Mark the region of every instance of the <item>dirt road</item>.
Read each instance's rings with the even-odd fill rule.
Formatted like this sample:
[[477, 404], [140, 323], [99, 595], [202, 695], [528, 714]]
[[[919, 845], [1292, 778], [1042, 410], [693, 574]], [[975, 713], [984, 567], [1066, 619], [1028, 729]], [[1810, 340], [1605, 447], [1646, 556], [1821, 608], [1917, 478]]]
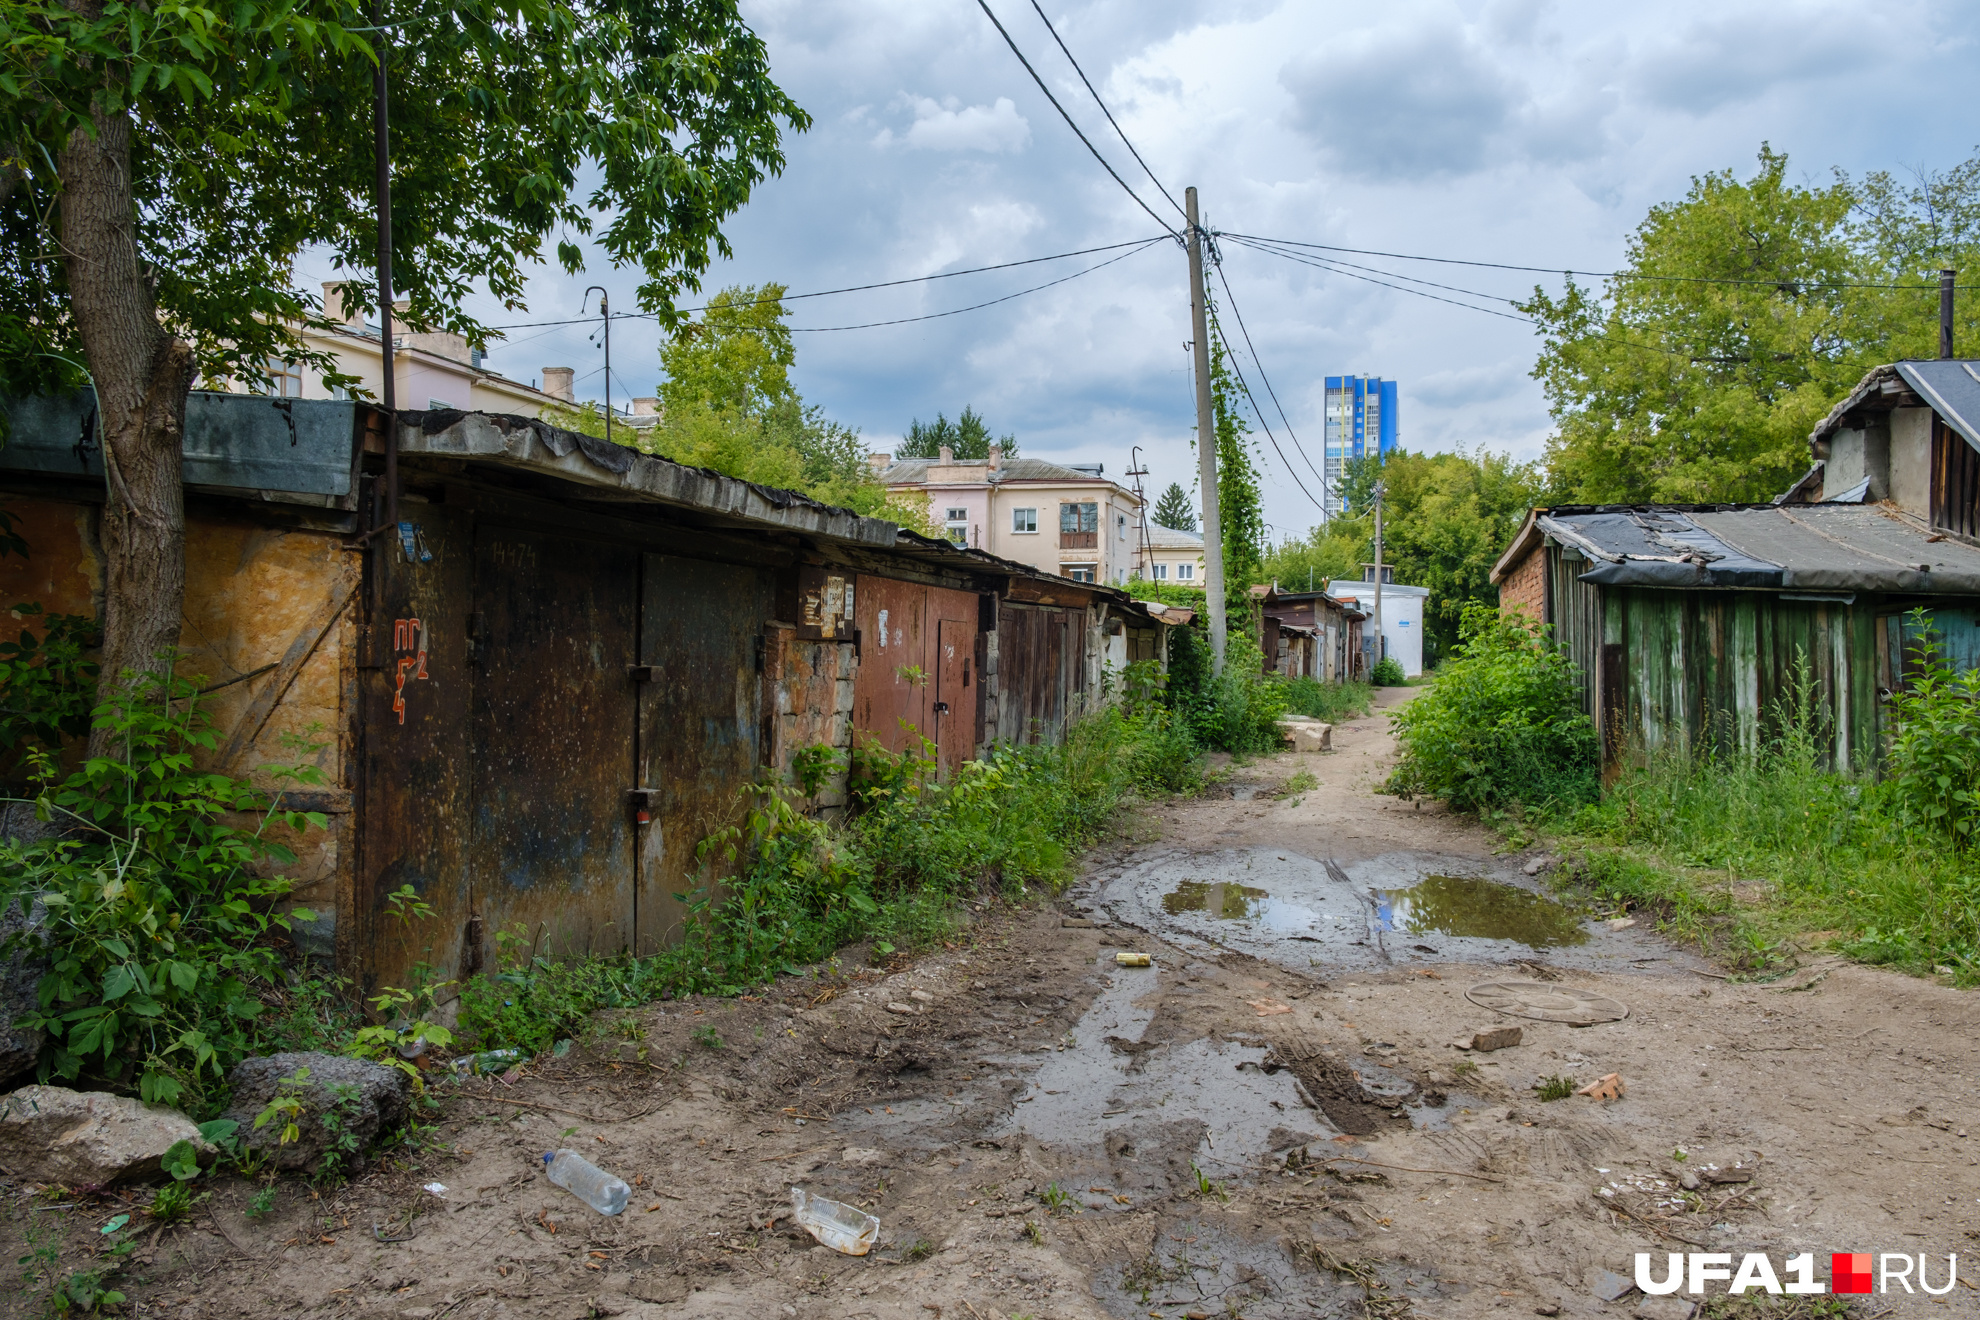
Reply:
[[[1475, 824], [1371, 793], [1394, 750], [1380, 715], [1337, 730], [1333, 753], [1274, 757], [1237, 770], [1209, 796], [1143, 814], [1058, 908], [985, 909], [967, 943], [896, 967], [789, 979], [765, 999], [654, 1004], [511, 1084], [481, 1079], [449, 1092], [436, 1151], [314, 1199], [285, 1185], [273, 1216], [245, 1219], [246, 1184], [220, 1186], [196, 1223], [150, 1245], [124, 1285], [144, 1316], [644, 1317], [967, 1318], [1601, 1315], [1681, 1319], [1688, 1299], [1601, 1296], [1641, 1251], [1814, 1252], [1820, 1281], [1834, 1251], [1925, 1253], [1928, 1283], [1942, 1285], [1948, 1253], [1980, 1252], [1979, 998], [1900, 977], [1820, 959], [1773, 986], [1735, 984], [1648, 930], [1561, 911]], [[790, 1224], [791, 1187], [865, 1205], [883, 1224], [879, 1249], [857, 1260], [822, 1248]], [[541, 1177], [541, 1152], [570, 1145], [638, 1184], [622, 1218], [603, 1219]], [[1980, 1315], [1972, 1283], [1945, 1295], [1875, 1296], [1862, 1314]], [[1622, 1099], [1539, 1098], [1543, 1078], [1588, 1083], [1613, 1072], [1628, 1087]], [[1495, 1025], [1520, 1027], [1521, 1043], [1485, 1054], [1448, 1043]], [[1491, 982], [1513, 983], [1491, 1002], [1593, 1025], [1495, 1011], [1465, 993]], [[1119, 951], [1150, 953], [1151, 968], [1120, 967]]]

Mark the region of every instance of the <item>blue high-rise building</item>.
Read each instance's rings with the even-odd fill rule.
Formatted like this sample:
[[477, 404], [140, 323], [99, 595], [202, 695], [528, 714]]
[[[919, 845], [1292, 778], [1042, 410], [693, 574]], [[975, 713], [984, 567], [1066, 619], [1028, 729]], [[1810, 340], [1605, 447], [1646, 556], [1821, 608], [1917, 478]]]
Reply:
[[1325, 381], [1324, 448], [1323, 470], [1326, 482], [1325, 503], [1329, 516], [1343, 512], [1339, 490], [1346, 460], [1374, 453], [1385, 455], [1395, 450], [1398, 443], [1398, 382], [1364, 375], [1328, 376]]

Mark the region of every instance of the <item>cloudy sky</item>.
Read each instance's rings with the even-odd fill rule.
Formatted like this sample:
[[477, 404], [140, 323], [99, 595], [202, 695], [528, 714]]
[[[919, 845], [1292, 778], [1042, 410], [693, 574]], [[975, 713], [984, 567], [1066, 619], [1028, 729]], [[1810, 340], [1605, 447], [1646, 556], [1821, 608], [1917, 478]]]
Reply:
[[[1682, 195], [1692, 174], [1731, 166], [1746, 175], [1762, 139], [1789, 153], [1797, 172], [1948, 166], [1972, 153], [1980, 132], [1966, 94], [1980, 4], [1930, 0], [1609, 4], [1500, 0], [1481, 4], [1138, 0], [1040, 2], [1162, 184], [1199, 187], [1207, 223], [1226, 232], [1589, 272], [1610, 269], [1649, 205]], [[1159, 235], [1157, 225], [1093, 160], [1019, 65], [974, 0], [743, 0], [783, 86], [816, 117], [814, 129], [789, 141], [790, 167], [727, 226], [737, 254], [708, 285], [776, 279], [798, 292], [960, 269]], [[1141, 445], [1155, 490], [1192, 472], [1186, 262], [1174, 245], [1157, 244], [1077, 279], [980, 311], [890, 328], [800, 334], [796, 378], [802, 394], [885, 450], [913, 420], [971, 405], [1032, 455], [1105, 463], [1114, 474]], [[1487, 448], [1535, 458], [1549, 430], [1528, 326], [1224, 243], [1224, 271], [1292, 426], [1317, 463], [1323, 376], [1348, 371], [1398, 379], [1403, 443], [1415, 449]], [[795, 304], [795, 327], [830, 327], [940, 312], [1003, 296], [1091, 266], [1103, 256]], [[1027, 0], [991, 0], [991, 6], [1086, 133], [1158, 214], [1175, 216], [1111, 131]], [[489, 363], [524, 380], [548, 364], [578, 367], [581, 396], [600, 393], [597, 350], [581, 330], [517, 331]], [[1505, 299], [1559, 278], [1350, 256], [1348, 260]], [[652, 393], [658, 375], [656, 332], [647, 324], [614, 325], [615, 395]], [[1264, 447], [1268, 516], [1278, 532], [1307, 528], [1317, 516], [1287, 467], [1315, 488], [1311, 472]], [[546, 275], [532, 287], [531, 319], [576, 312], [582, 281]], [[603, 275], [630, 308], [633, 278]]]

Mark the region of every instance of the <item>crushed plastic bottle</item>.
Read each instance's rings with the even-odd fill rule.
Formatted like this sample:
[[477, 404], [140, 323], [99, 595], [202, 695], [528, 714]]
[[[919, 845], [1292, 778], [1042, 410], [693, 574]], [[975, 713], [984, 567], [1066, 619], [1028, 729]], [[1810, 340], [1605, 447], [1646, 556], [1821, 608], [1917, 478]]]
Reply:
[[847, 1255], [865, 1256], [876, 1243], [880, 1227], [879, 1219], [850, 1205], [811, 1195], [801, 1188], [792, 1187], [790, 1197], [797, 1223], [809, 1232], [822, 1244]]
[[485, 1051], [453, 1060], [451, 1066], [454, 1070], [474, 1074], [489, 1074], [502, 1072], [523, 1061], [523, 1052], [519, 1049], [510, 1048]]
[[560, 1149], [543, 1155], [547, 1177], [552, 1183], [569, 1191], [602, 1215], [615, 1216], [624, 1210], [630, 1195], [630, 1187], [622, 1180], [596, 1167], [577, 1152], [569, 1149]]

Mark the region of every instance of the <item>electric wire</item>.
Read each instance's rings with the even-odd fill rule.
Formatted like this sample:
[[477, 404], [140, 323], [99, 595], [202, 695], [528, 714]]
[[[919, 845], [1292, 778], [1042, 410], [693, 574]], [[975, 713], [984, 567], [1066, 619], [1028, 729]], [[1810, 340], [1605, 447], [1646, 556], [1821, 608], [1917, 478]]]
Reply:
[[790, 333], [819, 333], [883, 327], [945, 318], [993, 306], [1073, 280], [1131, 257], [1153, 245], [1169, 241], [1162, 236], [1143, 241], [1140, 246], [1082, 270], [1036, 286], [973, 305], [936, 313], [852, 325], [817, 327], [790, 327]]
[[[1313, 258], [1326, 261], [1332, 266], [1384, 276], [1414, 284], [1485, 300], [1513, 305], [1515, 301], [1499, 295], [1412, 277], [1400, 273], [1330, 258]], [[1299, 258], [1302, 254], [1284, 252], [1266, 241], [1242, 239], [1233, 236], [1231, 241], [1240, 245], [1284, 256]]]
[[[1297, 470], [1286, 457], [1255, 399], [1235, 354], [1231, 354], [1229, 359], [1232, 370], [1263, 429], [1296, 487], [1325, 515], [1325, 506], [1323, 502], [1314, 498], [1297, 476]], [[1228, 344], [1214, 309], [1208, 309], [1210, 322], [1220, 344]]]
[[1511, 319], [1526, 324], [1533, 324], [1530, 318], [1516, 314], [1483, 307], [1400, 285], [1345, 269], [1324, 259], [1246, 244], [1256, 250], [1278, 256], [1284, 259], [1373, 284], [1490, 315]]
[[[1815, 280], [1658, 276], [1626, 271], [1576, 271], [1570, 268], [1533, 266], [1390, 252], [1234, 233], [1217, 236], [1276, 243], [1297, 247], [1367, 256], [1513, 271], [1572, 276], [1579, 274], [1595, 278], [1625, 279], [1648, 282], [1691, 283], [1777, 287], [1795, 285], [1828, 289], [1857, 288], [1898, 290], [1937, 291], [1942, 287], [1937, 283], [1923, 284], [1847, 281], [1834, 282]], [[1955, 284], [1955, 289], [1970, 290], [1980, 286]]]
[[1267, 391], [1297, 452], [1315, 476], [1324, 498], [1327, 492], [1327, 483], [1324, 474], [1312, 464], [1310, 456], [1298, 440], [1288, 417], [1274, 390], [1246, 326], [1227, 277], [1222, 268], [1222, 261], [1213, 263], [1219, 280], [1226, 291], [1228, 303], [1239, 325], [1244, 341]]
[[[1032, 258], [928, 275], [797, 294], [786, 293], [777, 299], [760, 298], [741, 303], [728, 304], [736, 307], [762, 305], [775, 302], [788, 302], [924, 283], [973, 274], [991, 272], [1137, 246], [1161, 239], [1153, 238], [1127, 241]], [[595, 316], [483, 327], [491, 331], [586, 324], [597, 321]], [[614, 320], [655, 320], [658, 314], [650, 312], [628, 312], [612, 314]], [[676, 309], [680, 314], [709, 310], [707, 305]]]
[[977, 0], [979, 6], [991, 21], [1019, 61], [1052, 105], [1089, 151], [1121, 188], [1153, 219], [1167, 231], [1169, 236], [1181, 242], [1183, 236], [1166, 223], [1121, 177], [1081, 130], [1028, 60], [985, 0]]
[[1122, 129], [1080, 65], [1054, 27], [1037, 0], [1031, 0], [1032, 6], [1048, 30], [1115, 131], [1134, 158], [1172, 207], [1186, 217], [1187, 213], [1147, 164]]

